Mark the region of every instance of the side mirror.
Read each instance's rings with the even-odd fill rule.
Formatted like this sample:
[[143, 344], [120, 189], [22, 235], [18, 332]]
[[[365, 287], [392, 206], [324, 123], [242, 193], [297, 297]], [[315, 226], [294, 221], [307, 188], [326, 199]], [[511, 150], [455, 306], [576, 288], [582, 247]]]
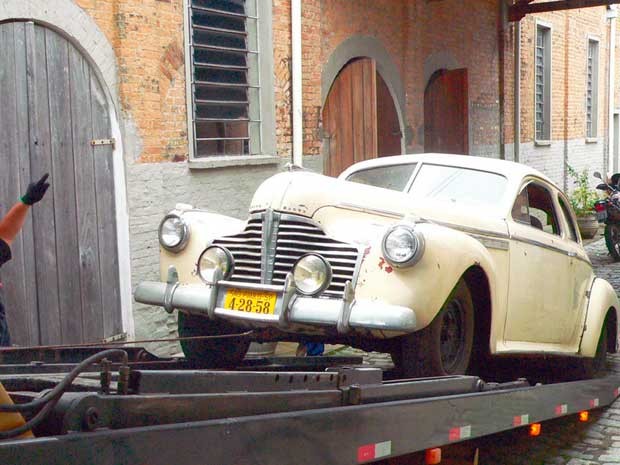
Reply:
[[600, 172], [597, 171], [593, 173], [593, 175], [594, 177], [602, 180], [602, 176]]

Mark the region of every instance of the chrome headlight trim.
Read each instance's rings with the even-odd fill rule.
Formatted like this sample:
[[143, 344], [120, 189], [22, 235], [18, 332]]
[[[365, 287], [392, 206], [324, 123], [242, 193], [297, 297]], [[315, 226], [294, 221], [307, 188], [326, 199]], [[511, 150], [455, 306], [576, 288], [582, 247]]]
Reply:
[[[399, 224], [391, 227], [386, 231], [382, 240], [382, 252], [383, 256], [390, 265], [396, 268], [404, 268], [414, 266], [422, 257], [425, 250], [425, 242], [423, 234], [410, 225]], [[390, 235], [398, 229], [403, 229], [411, 236], [412, 244], [412, 252], [403, 260], [398, 260], [391, 256], [387, 248], [387, 241]]]
[[234, 262], [234, 258], [232, 254], [229, 250], [224, 247], [216, 245], [214, 245], [206, 248], [200, 255], [197, 262], [197, 273], [202, 281], [208, 284], [213, 284], [212, 280], [202, 274], [201, 263], [203, 258], [206, 253], [214, 250], [218, 250], [222, 252], [225, 259], [227, 263], [227, 270], [224, 272], [222, 272], [222, 279], [227, 280], [231, 277], [234, 272], [235, 265]]
[[[190, 234], [189, 226], [179, 215], [175, 214], [167, 214], [162, 220], [158, 228], [158, 237], [160, 245], [165, 249], [171, 252], [177, 253], [183, 250], [186, 246], [189, 240]], [[181, 234], [177, 243], [173, 245], [170, 245], [164, 242], [162, 238], [162, 231], [165, 223], [170, 220], [179, 220], [181, 227]]]
[[[331, 266], [329, 262], [325, 258], [320, 255], [316, 253], [307, 253], [299, 258], [292, 268], [293, 279], [295, 282], [296, 291], [300, 294], [307, 296], [315, 296], [321, 293], [327, 289], [331, 283], [332, 278], [333, 274]], [[319, 259], [323, 264], [325, 269], [325, 278], [322, 284], [315, 289], [311, 291], [305, 291], [299, 287], [299, 283], [295, 279], [295, 271], [297, 267], [303, 260], [309, 257], [315, 257]]]

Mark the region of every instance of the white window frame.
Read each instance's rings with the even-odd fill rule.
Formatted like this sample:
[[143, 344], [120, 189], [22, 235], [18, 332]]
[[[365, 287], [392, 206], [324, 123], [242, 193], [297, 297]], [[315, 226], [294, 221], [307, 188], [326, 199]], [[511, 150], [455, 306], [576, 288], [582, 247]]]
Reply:
[[[192, 84], [194, 71], [193, 66], [191, 27], [191, 0], [183, 0], [185, 66], [186, 88], [186, 113], [189, 159], [189, 167], [193, 169], [214, 168], [229, 166], [271, 164], [279, 163], [280, 159], [276, 154], [275, 116], [274, 67], [272, 48], [273, 41], [272, 22], [272, 3], [261, 0], [245, 0], [250, 7], [249, 12], [257, 19], [251, 20], [257, 28], [255, 32], [258, 38], [256, 50], [258, 57], [258, 64], [254, 63], [249, 76], [250, 83], [258, 87], [258, 95], [250, 95], [250, 114], [259, 116], [260, 122], [257, 129], [248, 129], [250, 136], [250, 146], [254, 146], [254, 154], [246, 155], [213, 155], [206, 157], [196, 157], [195, 143], [193, 91]], [[248, 23], [248, 29], [252, 28]]]
[[[536, 145], [550, 145], [553, 136], [552, 125], [552, 97], [553, 93], [552, 84], [552, 39], [553, 29], [551, 24], [538, 20], [535, 22], [535, 36], [533, 52], [534, 76], [534, 93], [533, 97], [534, 115], [533, 121], [534, 129], [534, 140]], [[543, 96], [543, 120], [547, 125], [546, 131], [543, 131], [542, 137], [539, 137], [537, 129], [536, 92], [536, 61], [538, 38], [539, 30], [543, 30], [546, 34], [544, 47], [543, 66], [544, 93]]]
[[[586, 42], [586, 89], [584, 106], [585, 104], [585, 124], [586, 142], [598, 142], [599, 116], [599, 111], [600, 73], [600, 38], [593, 36], [588, 36]], [[592, 125], [592, 131], [588, 133], [588, 109], [587, 105], [588, 93], [588, 67], [590, 47], [591, 43], [596, 45], [596, 55], [593, 59], [592, 88], [592, 113], [591, 117]]]

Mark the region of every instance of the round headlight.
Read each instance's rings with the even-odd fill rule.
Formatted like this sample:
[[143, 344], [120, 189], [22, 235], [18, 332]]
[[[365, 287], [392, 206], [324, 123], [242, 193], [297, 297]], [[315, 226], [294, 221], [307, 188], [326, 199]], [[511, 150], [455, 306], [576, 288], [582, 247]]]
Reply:
[[293, 278], [297, 289], [301, 294], [308, 295], [314, 295], [318, 294], [327, 288], [332, 278], [332, 272], [331, 267], [327, 261], [319, 255], [311, 254], [307, 254], [299, 259], [293, 269]]
[[398, 225], [389, 229], [385, 235], [383, 240], [382, 247], [383, 254], [386, 260], [394, 267], [405, 267], [414, 265], [422, 257], [424, 250], [424, 239], [422, 235], [409, 226], [403, 225]]
[[223, 279], [229, 279], [234, 270], [234, 260], [232, 254], [225, 248], [217, 246], [211, 246], [204, 250], [199, 258], [197, 268], [200, 278], [207, 283], [212, 283], [212, 279], [215, 269], [219, 269], [222, 273]]
[[159, 229], [159, 242], [164, 249], [174, 252], [180, 252], [185, 246], [189, 238], [189, 229], [186, 223], [177, 215], [167, 215], [160, 224]]

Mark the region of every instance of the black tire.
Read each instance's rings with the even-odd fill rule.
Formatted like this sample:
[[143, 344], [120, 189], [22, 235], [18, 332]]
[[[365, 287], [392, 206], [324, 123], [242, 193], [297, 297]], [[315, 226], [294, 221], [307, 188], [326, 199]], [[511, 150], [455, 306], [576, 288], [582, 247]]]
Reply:
[[607, 359], [606, 361], [608, 342], [608, 338], [607, 323], [605, 323], [602, 328], [597, 346], [597, 350], [594, 358], [582, 358], [577, 361], [577, 370], [576, 374], [578, 378], [588, 379], [598, 377], [605, 374], [607, 367]]
[[[180, 341], [181, 346], [187, 360], [192, 366], [208, 368], [233, 368], [239, 365], [246, 355], [251, 341], [246, 338], [222, 338], [220, 339], [208, 339], [186, 340]], [[178, 327], [179, 337], [206, 336], [212, 336], [241, 333], [243, 330], [227, 322], [219, 320], [213, 321], [201, 316], [178, 312]]]
[[606, 225], [604, 233], [606, 245], [608, 250], [614, 261], [620, 261], [620, 225], [611, 223]]
[[430, 325], [418, 332], [402, 337], [398, 342], [392, 355], [396, 370], [405, 378], [453, 375], [461, 375], [466, 373], [471, 359], [474, 336], [474, 307], [470, 291], [465, 281], [461, 279], [457, 284], [442, 308]]

